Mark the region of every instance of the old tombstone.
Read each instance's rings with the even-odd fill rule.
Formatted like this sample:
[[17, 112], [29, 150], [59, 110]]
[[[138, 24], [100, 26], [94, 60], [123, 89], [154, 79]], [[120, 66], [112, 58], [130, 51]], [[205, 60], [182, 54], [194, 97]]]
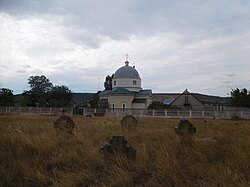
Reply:
[[123, 117], [121, 121], [121, 129], [124, 130], [129, 130], [136, 131], [138, 126], [138, 120], [132, 115], [127, 115]]
[[181, 119], [180, 122], [174, 129], [177, 135], [179, 135], [180, 139], [180, 143], [187, 145], [191, 145], [193, 144], [193, 140], [192, 136], [195, 132], [196, 134], [196, 127], [191, 123], [187, 120], [185, 119]]
[[54, 127], [57, 132], [66, 132], [70, 134], [72, 134], [72, 132], [74, 128], [75, 125], [73, 120], [68, 116], [63, 113], [62, 114], [54, 123]]
[[[178, 161], [180, 167], [184, 176], [192, 176], [193, 169], [192, 169], [199, 158], [199, 154], [197, 154], [194, 143], [193, 136], [196, 132], [196, 128], [192, 123], [185, 119], [181, 119], [178, 125], [174, 129], [177, 135], [179, 136], [180, 142], [177, 146], [176, 158]], [[185, 178], [180, 179], [184, 181], [181, 182], [185, 184], [187, 182]]]
[[136, 158], [136, 151], [131, 145], [127, 145], [128, 142], [127, 141], [124, 136], [114, 136], [110, 139], [109, 143], [106, 144], [100, 148], [100, 153], [107, 157], [109, 156], [122, 155], [128, 158], [129, 159], [135, 160]]

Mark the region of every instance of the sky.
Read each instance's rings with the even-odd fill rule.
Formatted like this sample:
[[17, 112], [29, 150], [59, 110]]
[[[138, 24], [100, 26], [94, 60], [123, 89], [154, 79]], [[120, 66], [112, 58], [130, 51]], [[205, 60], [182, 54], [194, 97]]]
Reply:
[[131, 66], [135, 65], [142, 79], [142, 88], [147, 89], [152, 89], [153, 93], [180, 93], [187, 89], [191, 92], [222, 96], [228, 96], [233, 88], [250, 88], [250, 0], [211, 0], [207, 1], [201, 0], [135, 0], [0, 0], [0, 88], [8, 88], [14, 91], [14, 95], [30, 89], [27, 83], [30, 76], [45, 75], [55, 85], [66, 85], [74, 92], [96, 92], [104, 89], [103, 83], [107, 75], [112, 75], [119, 67], [123, 66], [128, 53]]

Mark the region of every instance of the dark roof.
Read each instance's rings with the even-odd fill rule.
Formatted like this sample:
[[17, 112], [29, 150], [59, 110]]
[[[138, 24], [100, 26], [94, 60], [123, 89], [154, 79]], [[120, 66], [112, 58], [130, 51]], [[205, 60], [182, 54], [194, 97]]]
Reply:
[[229, 97], [223, 97], [215, 96], [207, 95], [196, 93], [192, 93], [192, 95], [198, 99], [201, 103], [206, 104], [220, 104], [224, 105], [228, 103]]
[[112, 91], [113, 90], [103, 90], [100, 94], [99, 92], [99, 96], [105, 96], [109, 95]]
[[111, 94], [122, 94], [125, 95], [123, 94], [128, 95], [133, 95], [133, 92], [130, 91], [124, 88], [115, 88], [117, 89], [112, 90]]
[[169, 100], [173, 100], [177, 98], [181, 93], [153, 93], [152, 96], [152, 100], [158, 102], [165, 102], [163, 101], [167, 99]]
[[136, 96], [143, 96], [148, 95], [152, 95], [152, 90], [148, 89], [146, 90], [140, 90], [140, 92], [136, 93]]
[[147, 101], [147, 99], [133, 99], [132, 103], [146, 103]]
[[90, 101], [95, 97], [96, 93], [73, 93], [71, 94], [72, 96], [72, 101], [77, 105], [81, 106], [85, 104]]
[[173, 99], [167, 98], [163, 100], [163, 104], [168, 105], [169, 105], [176, 99]]

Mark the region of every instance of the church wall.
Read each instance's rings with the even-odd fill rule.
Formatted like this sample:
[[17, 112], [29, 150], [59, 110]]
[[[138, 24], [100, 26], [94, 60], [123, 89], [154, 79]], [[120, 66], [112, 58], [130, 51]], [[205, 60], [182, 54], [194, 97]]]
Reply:
[[108, 101], [110, 105], [110, 109], [111, 108], [113, 107], [112, 105], [114, 104], [114, 108], [123, 108], [123, 104], [125, 104], [125, 108], [132, 108], [132, 102], [134, 98], [134, 96], [128, 96], [122, 95], [124, 96], [110, 96], [108, 97]]
[[147, 108], [145, 103], [132, 103], [132, 108], [135, 109], [146, 109]]

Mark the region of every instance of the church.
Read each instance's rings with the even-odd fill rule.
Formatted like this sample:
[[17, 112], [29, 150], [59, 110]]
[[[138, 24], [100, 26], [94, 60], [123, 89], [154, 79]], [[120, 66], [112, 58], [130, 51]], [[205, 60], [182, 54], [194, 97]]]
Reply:
[[[125, 63], [123, 67], [121, 67], [116, 70], [114, 74], [110, 77], [108, 82], [109, 86], [104, 88], [106, 89], [99, 93], [99, 108], [120, 109], [147, 109], [149, 105], [153, 102], [157, 102], [165, 104], [167, 107], [182, 110], [194, 110], [198, 111], [205, 110], [217, 110], [222, 108], [224, 109], [228, 104], [228, 98], [201, 94], [197, 93], [190, 93], [187, 89], [182, 93], [152, 93], [152, 89], [143, 89], [141, 85], [142, 81], [140, 76], [138, 72], [134, 66], [130, 66], [127, 57]], [[107, 76], [106, 79], [107, 82]]]
[[142, 89], [141, 83], [142, 81], [138, 72], [134, 65], [133, 67], [129, 65], [129, 62], [126, 58], [125, 65], [116, 70], [113, 76], [112, 81], [112, 88], [109, 90], [106, 89], [99, 94], [100, 99], [100, 103], [106, 103], [107, 107], [111, 109], [147, 109], [148, 107], [152, 102], [152, 90], [150, 89], [145, 89], [147, 90]]

